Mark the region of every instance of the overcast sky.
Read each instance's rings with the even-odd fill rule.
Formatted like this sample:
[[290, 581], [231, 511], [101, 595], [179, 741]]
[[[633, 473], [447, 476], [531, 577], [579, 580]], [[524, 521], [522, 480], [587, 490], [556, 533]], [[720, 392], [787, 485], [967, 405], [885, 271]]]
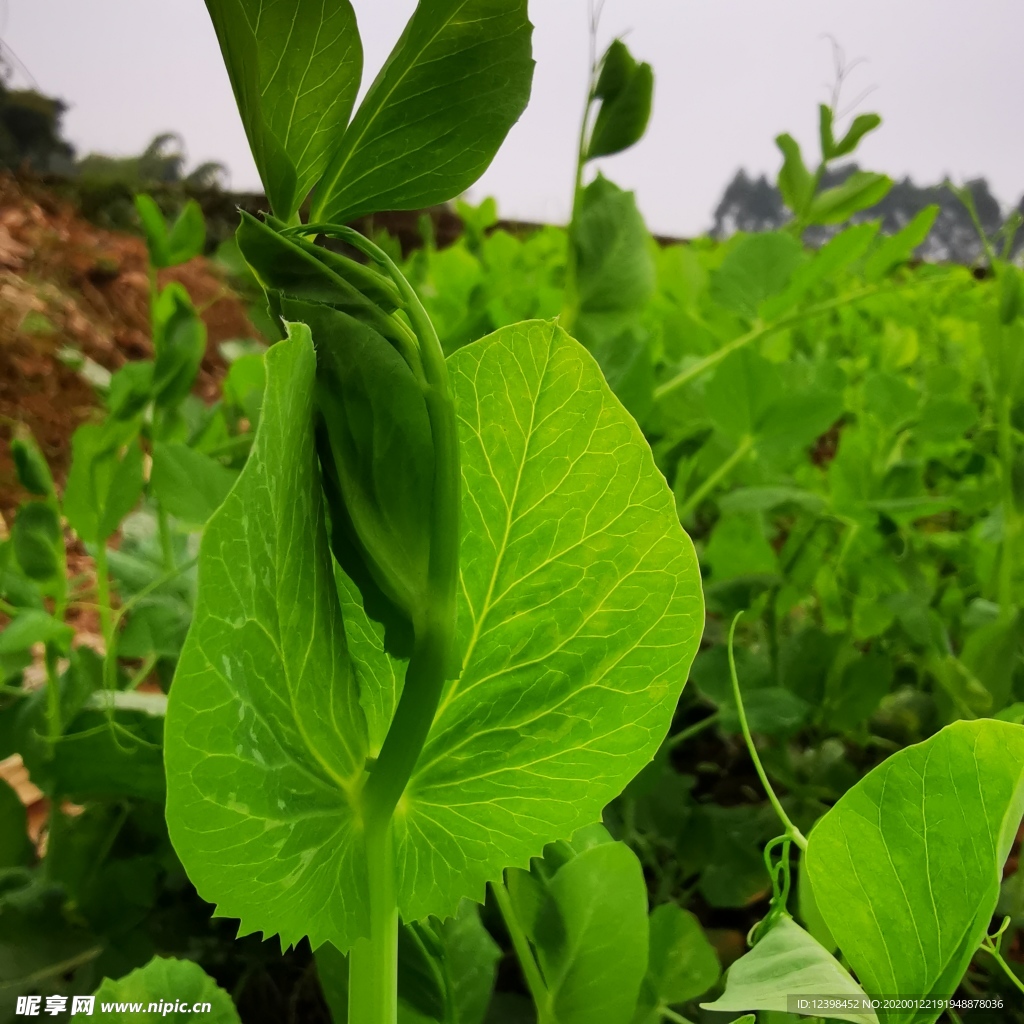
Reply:
[[[654, 231], [689, 236], [707, 228], [721, 192], [738, 167], [774, 175], [780, 162], [771, 139], [787, 129], [814, 152], [817, 103], [829, 96], [833, 74], [829, 33], [841, 43], [849, 58], [864, 58], [848, 84], [848, 100], [872, 85], [874, 89], [858, 109], [880, 111], [884, 127], [862, 147], [861, 163], [897, 177], [907, 174], [923, 184], [985, 175], [1004, 204], [1016, 203], [1024, 191], [1024, 63], [1020, 56], [1024, 11], [1022, 0], [663, 0], [606, 0], [600, 34], [602, 44], [624, 32], [635, 55], [653, 64], [656, 80], [654, 115], [648, 135], [632, 152], [604, 161], [605, 174], [633, 190]], [[230, 168], [232, 186], [241, 189], [259, 186], [203, 0], [0, 0], [7, 8], [1, 35], [42, 91], [67, 99], [66, 133], [81, 152], [136, 153], [159, 131], [177, 131], [184, 137], [191, 162], [218, 159]], [[588, 74], [587, 0], [530, 0], [537, 66], [531, 105], [473, 195], [495, 194], [505, 216], [558, 222], [568, 213], [576, 135]], [[416, 0], [353, 0], [364, 39], [367, 81], [382, 63]]]

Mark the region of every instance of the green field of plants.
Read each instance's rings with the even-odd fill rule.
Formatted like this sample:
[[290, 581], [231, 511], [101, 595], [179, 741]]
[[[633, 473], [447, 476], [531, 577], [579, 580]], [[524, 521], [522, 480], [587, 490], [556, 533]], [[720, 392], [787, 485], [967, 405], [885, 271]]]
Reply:
[[[596, 60], [582, 127], [571, 224], [525, 231], [501, 227], [495, 202], [462, 202], [530, 101], [533, 62], [526, 0], [422, 0], [361, 103], [362, 46], [349, 2], [206, 0], [272, 214], [241, 214], [236, 236], [216, 251], [266, 338], [222, 346], [229, 368], [216, 402], [194, 394], [207, 331], [189, 290], [160, 276], [204, 251], [207, 225], [194, 201], [169, 212], [145, 193], [134, 200], [150, 259], [152, 360], [135, 360], [95, 382], [104, 412], [75, 431], [68, 479], [59, 485], [29, 430], [12, 424], [11, 454], [26, 494], [0, 546], [0, 762], [16, 756], [49, 803], [42, 834], [30, 840], [23, 800], [0, 778], [0, 1024], [32, 1017], [315, 1024], [777, 1024], [821, 1020], [892, 1024], [1024, 1022], [1024, 873], [1017, 869], [1024, 798], [1024, 287], [1012, 215], [994, 235], [981, 224], [971, 191], [950, 186], [978, 228], [982, 256], [974, 267], [918, 261], [940, 209], [928, 205], [889, 232], [872, 212], [894, 186], [884, 173], [840, 171], [882, 119], [821, 108], [818, 152], [780, 134], [778, 187], [791, 219], [779, 230], [659, 245], [626, 192], [591, 163], [643, 144], [655, 74], [618, 39]], [[439, 248], [424, 217], [422, 245], [408, 253], [387, 232], [353, 230], [356, 219], [452, 201], [464, 225], [456, 243]], [[100, 649], [76, 642], [74, 623], [83, 610], [98, 616]], [[80, 542], [95, 570], [71, 572], [67, 552]]]

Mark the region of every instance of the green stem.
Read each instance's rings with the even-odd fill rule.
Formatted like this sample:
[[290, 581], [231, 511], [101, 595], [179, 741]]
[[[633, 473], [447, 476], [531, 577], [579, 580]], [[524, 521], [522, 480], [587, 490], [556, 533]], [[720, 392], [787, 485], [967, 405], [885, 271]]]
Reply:
[[1024, 982], [1012, 969], [1003, 957], [1000, 949], [1003, 936], [1009, 927], [1012, 919], [1008, 916], [1004, 919], [999, 929], [993, 934], [984, 936], [979, 948], [993, 957], [1009, 979], [1020, 991], [1024, 994]]
[[668, 1006], [660, 1005], [657, 1011], [660, 1016], [665, 1019], [674, 1022], [674, 1024], [691, 1024], [685, 1018], [671, 1010]]
[[109, 650], [113, 627], [113, 615], [111, 605], [108, 561], [106, 545], [105, 541], [100, 541], [96, 547], [96, 552], [94, 557], [97, 583], [97, 602], [99, 609], [101, 632], [105, 644]]
[[746, 434], [740, 441], [737, 447], [703, 482], [686, 500], [678, 510], [679, 518], [683, 520], [698, 508], [700, 504], [728, 475], [747, 455], [754, 446], [754, 438]]
[[539, 1017], [542, 1021], [547, 1008], [548, 996], [547, 988], [527, 937], [520, 924], [514, 910], [504, 880], [490, 883], [494, 895], [511, 940], [522, 970], [523, 976]]
[[392, 834], [389, 821], [368, 824], [366, 835], [370, 905], [370, 933], [368, 938], [360, 939], [351, 950], [349, 966], [349, 1021], [365, 1024], [393, 1024], [397, 1019], [397, 949], [399, 920], [395, 893]]
[[62, 733], [59, 681], [57, 670], [58, 652], [53, 644], [47, 643], [45, 647], [45, 664], [47, 680], [47, 715], [48, 737], [51, 748], [56, 744]]
[[737, 624], [743, 612], [736, 614], [731, 624], [728, 639], [728, 659], [734, 696], [737, 706], [739, 719], [743, 736], [756, 770], [769, 799], [776, 813], [786, 830], [787, 836], [804, 852], [807, 848], [807, 840], [787, 815], [776, 795], [769, 781], [754, 744], [747, 720], [740, 690], [734, 655], [734, 635]]
[[168, 514], [164, 508], [158, 504], [157, 515], [160, 540], [165, 571], [173, 572], [175, 568], [175, 558]]
[[1006, 396], [1000, 400], [998, 414], [998, 444], [1001, 484], [1001, 498], [1003, 517], [1003, 538], [999, 576], [999, 600], [1001, 617], [1008, 620], [1012, 616], [1014, 604], [1013, 598], [1014, 570], [1014, 546], [1018, 529], [1018, 518], [1013, 485], [1013, 470], [1015, 454], [1012, 429], [1010, 397]]
[[727, 343], [715, 352], [702, 359], [655, 388], [654, 395], [656, 401], [666, 398], [712, 369], [731, 354], [776, 331], [813, 317], [851, 304], [863, 298], [872, 296], [881, 290], [881, 286], [871, 286], [847, 295], [822, 302], [768, 324], [757, 324], [751, 330]]
[[559, 318], [559, 324], [567, 333], [572, 333], [580, 310], [578, 286], [578, 263], [574, 240], [583, 188], [583, 176], [587, 160], [588, 132], [597, 81], [596, 21], [592, 16], [590, 35], [590, 74], [587, 96], [579, 131], [571, 213], [566, 233], [566, 275], [562, 309]]
[[669, 737], [666, 741], [666, 747], [671, 750], [681, 745], [712, 726], [721, 719], [722, 712], [718, 710], [696, 723]]

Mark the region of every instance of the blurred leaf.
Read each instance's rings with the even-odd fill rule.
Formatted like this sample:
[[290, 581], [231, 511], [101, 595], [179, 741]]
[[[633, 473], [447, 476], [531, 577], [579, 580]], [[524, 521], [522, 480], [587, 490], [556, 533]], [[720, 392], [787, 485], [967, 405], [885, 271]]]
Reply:
[[11, 533], [11, 539], [15, 555], [23, 571], [29, 578], [41, 582], [53, 580], [62, 572], [64, 536], [58, 513], [53, 504], [33, 501], [22, 504], [18, 509]]
[[601, 72], [595, 90], [595, 96], [602, 101], [591, 134], [586, 159], [589, 160], [622, 152], [635, 144], [644, 134], [650, 117], [653, 93], [653, 71], [648, 63], [637, 64], [622, 41], [614, 40], [603, 59]]
[[784, 291], [798, 267], [806, 260], [801, 244], [789, 234], [778, 232], [767, 232], [744, 236], [733, 244], [718, 270], [713, 274], [709, 291], [711, 298], [724, 308], [750, 318], [757, 316], [762, 303]]
[[42, 497], [52, 497], [55, 493], [53, 481], [48, 465], [35, 439], [27, 428], [19, 424], [15, 429], [10, 448], [18, 481], [29, 493]]
[[856, 117], [843, 137], [831, 146], [826, 156], [828, 160], [839, 158], [850, 154], [856, 149], [863, 137], [880, 126], [883, 120], [876, 114], [861, 114]]
[[116, 531], [122, 520], [137, 504], [144, 486], [142, 453], [137, 437], [131, 437], [125, 441], [124, 436], [107, 429], [106, 425], [86, 424], [77, 429], [72, 438], [72, 464], [64, 494], [63, 511], [69, 523], [81, 539], [87, 543], [102, 543]]
[[188, 200], [171, 228], [168, 239], [169, 261], [168, 266], [174, 266], [184, 263], [202, 253], [206, 238], [206, 226], [201, 207], [195, 200]]
[[654, 909], [649, 916], [649, 947], [648, 966], [633, 1024], [655, 1024], [661, 1018], [657, 1008], [686, 1002], [703, 994], [719, 980], [721, 969], [717, 955], [708, 940], [697, 918], [674, 903], [666, 903]]
[[6, 869], [27, 866], [34, 852], [27, 833], [27, 812], [18, 795], [5, 779], [0, 778], [0, 873]]
[[155, 306], [154, 315], [155, 320], [154, 345], [156, 356], [153, 372], [153, 393], [158, 406], [166, 409], [176, 407], [190, 392], [206, 350], [206, 327], [196, 311], [186, 290], [179, 284], [173, 283], [161, 292]]
[[919, 211], [900, 231], [882, 240], [866, 262], [864, 270], [867, 281], [878, 281], [911, 257], [915, 249], [924, 242], [934, 224], [940, 209], [938, 205], [932, 204]]
[[885, 175], [862, 171], [854, 171], [842, 184], [818, 193], [811, 202], [807, 219], [810, 224], [824, 225], [842, 223], [856, 213], [874, 206], [886, 196], [892, 187], [893, 181]]
[[31, 609], [20, 613], [0, 632], [0, 654], [4, 655], [29, 649], [37, 643], [54, 643], [60, 647], [66, 649], [75, 633], [71, 626], [66, 625], [44, 611]]
[[780, 134], [775, 141], [777, 146], [783, 154], [784, 162], [779, 174], [778, 185], [784, 201], [799, 221], [802, 218], [814, 194], [815, 183], [814, 178], [804, 163], [799, 145], [790, 134]]
[[151, 492], [165, 511], [186, 523], [201, 527], [221, 504], [237, 478], [237, 473], [224, 468], [219, 462], [183, 444], [155, 442], [153, 449], [153, 461], [150, 479]]
[[[148, 1006], [157, 1001], [177, 1002], [192, 1007], [202, 1004], [211, 1004], [210, 1012], [191, 1011], [175, 1012], [170, 1019], [181, 1024], [203, 1021], [212, 1017], [220, 1024], [240, 1024], [240, 1019], [230, 996], [197, 964], [191, 961], [157, 957], [144, 966], [115, 981], [105, 978], [96, 993], [96, 1002], [120, 1005], [135, 1003]], [[160, 1011], [152, 1011], [142, 1014], [129, 1009], [108, 1011], [105, 1019], [112, 1024], [131, 1021], [156, 1022], [167, 1018], [167, 1014]]]

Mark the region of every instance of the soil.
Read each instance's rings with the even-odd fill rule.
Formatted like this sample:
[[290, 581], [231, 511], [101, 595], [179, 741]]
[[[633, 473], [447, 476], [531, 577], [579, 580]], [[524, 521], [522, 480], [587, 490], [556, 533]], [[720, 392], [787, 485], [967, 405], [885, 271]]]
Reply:
[[[8, 444], [15, 423], [24, 423], [32, 430], [60, 485], [67, 474], [73, 430], [92, 416], [99, 403], [92, 385], [60, 358], [61, 352], [72, 349], [112, 372], [128, 361], [153, 357], [149, 328], [149, 286], [145, 246], [141, 238], [98, 228], [81, 217], [73, 204], [39, 185], [5, 176], [0, 177], [0, 438], [0, 512], [7, 523], [25, 495], [16, 482]], [[208, 327], [208, 348], [194, 391], [209, 402], [217, 397], [226, 366], [217, 348], [224, 340], [259, 336], [249, 321], [244, 303], [233, 291], [223, 271], [206, 257], [201, 257], [160, 274], [160, 284], [177, 281], [185, 285]]]

